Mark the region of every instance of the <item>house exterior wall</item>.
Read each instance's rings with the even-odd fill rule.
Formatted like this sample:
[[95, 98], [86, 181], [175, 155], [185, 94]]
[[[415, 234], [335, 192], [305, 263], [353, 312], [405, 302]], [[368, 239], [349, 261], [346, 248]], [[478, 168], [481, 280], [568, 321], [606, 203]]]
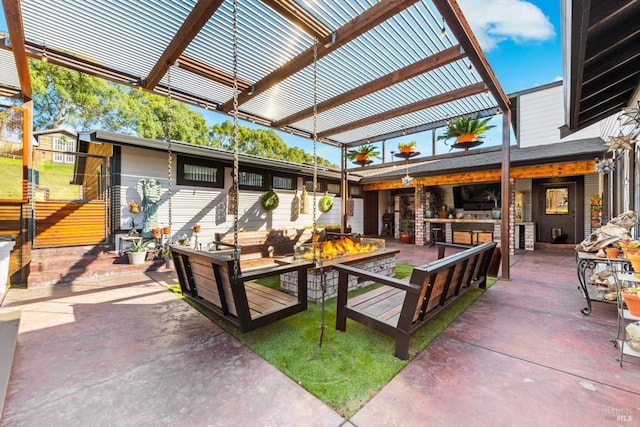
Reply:
[[518, 106], [518, 122], [519, 143], [520, 147], [527, 147], [596, 137], [600, 137], [600, 124], [595, 124], [561, 139], [560, 129], [564, 124], [563, 86], [561, 84], [520, 95]]
[[[232, 168], [225, 168], [225, 179], [224, 188], [214, 188], [180, 185], [176, 185], [176, 168], [177, 160], [175, 154], [173, 158], [171, 211], [172, 225], [172, 238], [174, 242], [182, 233], [191, 236], [193, 224], [200, 224], [199, 242], [205, 244], [213, 239], [214, 232], [225, 233], [233, 230], [233, 216], [227, 212], [227, 195], [232, 183], [231, 176]], [[130, 230], [131, 216], [128, 210], [128, 201], [140, 199], [136, 191], [136, 185], [140, 179], [156, 178], [160, 183], [162, 190], [157, 212], [158, 226], [169, 225], [169, 218], [167, 157], [165, 153], [129, 147], [122, 147], [121, 174], [121, 185], [113, 191], [114, 197], [118, 197], [120, 214], [120, 229]], [[306, 214], [300, 213], [295, 219], [291, 208], [294, 197], [301, 197], [302, 179], [298, 178], [297, 186], [300, 191], [275, 190], [279, 197], [279, 206], [274, 212], [266, 212], [262, 209], [259, 198], [265, 191], [250, 191], [240, 190], [239, 199], [239, 229], [248, 231], [308, 227], [313, 226], [313, 198], [310, 192], [308, 196], [309, 208]], [[336, 195], [332, 209], [325, 213], [316, 208], [317, 225], [339, 224], [341, 213], [341, 198]], [[363, 233], [363, 202], [361, 198], [354, 198], [354, 215], [346, 218], [354, 233]], [[143, 220], [142, 214], [136, 214], [135, 219], [138, 228]], [[318, 201], [323, 194], [317, 194]]]

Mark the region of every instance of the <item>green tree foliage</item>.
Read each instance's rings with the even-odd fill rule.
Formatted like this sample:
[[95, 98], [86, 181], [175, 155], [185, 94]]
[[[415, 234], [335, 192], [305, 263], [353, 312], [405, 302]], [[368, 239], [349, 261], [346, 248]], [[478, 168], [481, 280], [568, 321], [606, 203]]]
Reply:
[[[34, 119], [34, 131], [64, 127], [79, 131], [101, 129], [155, 139], [165, 139], [170, 125], [172, 140], [225, 149], [233, 151], [233, 124], [230, 120], [208, 127], [202, 114], [177, 101], [168, 102], [166, 98], [138, 89], [111, 83], [99, 78], [37, 60], [29, 60], [33, 91]], [[298, 147], [288, 147], [275, 131], [239, 126], [239, 151], [248, 154], [300, 163], [313, 163], [313, 156]], [[324, 159], [318, 157], [318, 164], [333, 167], [337, 166]]]
[[[281, 159], [296, 163], [313, 163], [313, 156], [298, 147], [289, 147], [274, 130], [254, 129], [240, 125], [238, 130], [239, 148], [240, 152], [268, 158]], [[222, 123], [212, 126], [212, 146], [228, 150], [233, 150], [233, 125], [232, 121], [228, 120]], [[318, 164], [330, 167], [335, 167], [337, 166], [325, 159], [318, 157]]]

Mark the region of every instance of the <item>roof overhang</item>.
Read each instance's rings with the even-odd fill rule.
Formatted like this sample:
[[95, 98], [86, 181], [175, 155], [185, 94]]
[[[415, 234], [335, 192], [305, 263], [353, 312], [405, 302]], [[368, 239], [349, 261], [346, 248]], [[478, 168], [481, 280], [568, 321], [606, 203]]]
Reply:
[[631, 103], [640, 83], [640, 0], [564, 0], [562, 4], [563, 24], [563, 50], [565, 90], [565, 121], [569, 131], [575, 131], [588, 126], [619, 112]]

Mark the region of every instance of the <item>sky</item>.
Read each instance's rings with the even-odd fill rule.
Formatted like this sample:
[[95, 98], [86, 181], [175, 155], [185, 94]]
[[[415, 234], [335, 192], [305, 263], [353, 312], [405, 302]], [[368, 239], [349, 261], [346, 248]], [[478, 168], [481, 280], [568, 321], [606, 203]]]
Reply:
[[[562, 79], [562, 56], [560, 14], [560, 0], [457, 0], [482, 47], [488, 61], [505, 93], [509, 94]], [[277, 131], [289, 146], [297, 146], [308, 152], [312, 152], [312, 144], [309, 140]], [[339, 164], [340, 154], [338, 149], [324, 144], [318, 144], [318, 155]], [[231, 117], [200, 109], [196, 109], [204, 115], [209, 125], [227, 120]], [[500, 125], [485, 136], [485, 146], [500, 145]], [[397, 142], [413, 139], [419, 140], [427, 137], [418, 133], [402, 139], [393, 140], [393, 144], [387, 143], [387, 151], [396, 149]], [[7, 32], [3, 11], [0, 7], [0, 32]], [[255, 126], [247, 122], [241, 122], [246, 126]], [[497, 125], [502, 121], [496, 118]]]

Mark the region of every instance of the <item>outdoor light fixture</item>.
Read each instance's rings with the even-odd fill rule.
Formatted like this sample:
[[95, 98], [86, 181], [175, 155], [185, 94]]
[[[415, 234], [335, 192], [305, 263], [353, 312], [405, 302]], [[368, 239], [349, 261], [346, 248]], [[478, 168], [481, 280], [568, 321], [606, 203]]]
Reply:
[[445, 21], [443, 17], [442, 21], [441, 34], [441, 38], [444, 38], [446, 36]]
[[601, 161], [598, 157], [594, 158], [595, 162], [594, 172], [603, 174], [607, 173], [612, 172], [614, 171], [615, 167], [614, 159], [609, 159], [605, 158]]
[[43, 46], [43, 49], [41, 59], [42, 62], [46, 63], [48, 62], [48, 58], [46, 50], [46, 46]]
[[604, 145], [609, 147], [607, 152], [611, 152], [627, 150], [632, 151], [633, 147], [632, 144], [636, 141], [632, 141], [631, 134], [627, 135], [624, 135], [621, 130], [620, 130], [617, 136], [610, 136], [608, 142], [604, 144]]
[[336, 32], [333, 32], [330, 37], [325, 44], [324, 47], [327, 48], [335, 44], [336, 40]]
[[248, 93], [248, 95], [253, 95], [255, 90], [255, 86], [253, 85], [252, 84], [249, 88]]

